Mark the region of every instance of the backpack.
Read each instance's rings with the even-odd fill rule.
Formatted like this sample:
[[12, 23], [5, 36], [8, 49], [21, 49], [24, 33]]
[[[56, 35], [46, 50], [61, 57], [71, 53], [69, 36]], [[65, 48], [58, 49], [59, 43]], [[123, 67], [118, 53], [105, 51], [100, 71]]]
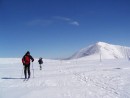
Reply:
[[43, 64], [43, 63], [42, 59], [39, 59], [38, 63], [39, 61], [39, 64]]
[[25, 65], [31, 64], [30, 63], [30, 57], [26, 55], [25, 57], [24, 55], [24, 61]]

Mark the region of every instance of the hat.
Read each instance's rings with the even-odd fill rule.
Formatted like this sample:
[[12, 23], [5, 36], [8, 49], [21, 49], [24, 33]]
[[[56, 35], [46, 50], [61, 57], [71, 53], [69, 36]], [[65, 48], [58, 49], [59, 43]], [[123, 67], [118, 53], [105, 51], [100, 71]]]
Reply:
[[42, 57], [38, 58], [41, 59], [42, 59]]
[[28, 50], [26, 54], [30, 54], [30, 52]]

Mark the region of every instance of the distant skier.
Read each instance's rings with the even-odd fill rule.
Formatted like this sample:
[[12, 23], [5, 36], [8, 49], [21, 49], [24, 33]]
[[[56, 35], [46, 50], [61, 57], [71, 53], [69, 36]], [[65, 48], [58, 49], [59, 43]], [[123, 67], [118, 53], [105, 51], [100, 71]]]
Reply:
[[28, 73], [28, 79], [29, 79], [31, 74], [30, 71], [30, 59], [33, 63], [34, 60], [32, 56], [31, 56], [29, 51], [28, 50], [24, 56], [23, 55], [22, 62], [24, 67], [24, 71], [25, 79], [27, 79], [27, 71]]
[[42, 68], [41, 64], [43, 64], [43, 61], [41, 57], [40, 57], [38, 61], [40, 66], [40, 70], [42, 70]]

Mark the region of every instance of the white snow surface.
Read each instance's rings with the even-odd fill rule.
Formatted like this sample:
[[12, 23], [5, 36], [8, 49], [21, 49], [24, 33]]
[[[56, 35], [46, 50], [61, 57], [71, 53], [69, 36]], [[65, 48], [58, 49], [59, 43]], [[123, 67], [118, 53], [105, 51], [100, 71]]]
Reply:
[[[31, 78], [27, 81], [23, 81], [24, 76], [23, 73], [23, 66], [21, 62], [21, 58], [1, 58], [0, 61], [0, 98], [130, 98], [130, 61], [127, 60], [129, 59], [103, 59], [102, 61], [93, 59], [89, 60], [84, 58], [83, 59], [65, 60], [49, 60], [45, 59], [43, 60], [44, 62], [42, 66], [44, 70], [39, 70], [39, 66], [36, 58], [34, 64], [33, 62], [34, 74], [34, 79], [33, 76], [32, 63], [31, 66]], [[122, 56], [121, 53], [120, 56]]]
[[130, 54], [130, 47], [122, 46], [118, 45], [114, 45], [103, 42], [97, 42], [96, 44], [88, 46], [87, 48], [84, 48], [80, 50], [70, 57], [69, 59], [75, 59], [83, 57], [91, 60], [92, 59], [99, 59], [100, 55], [102, 59], [116, 59], [125, 58], [129, 58]]

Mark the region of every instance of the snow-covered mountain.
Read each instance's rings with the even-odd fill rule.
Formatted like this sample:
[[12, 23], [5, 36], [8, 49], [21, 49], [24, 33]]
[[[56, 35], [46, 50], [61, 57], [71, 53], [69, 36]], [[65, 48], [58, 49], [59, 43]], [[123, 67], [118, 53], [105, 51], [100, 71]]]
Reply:
[[[122, 60], [108, 59], [101, 62], [100, 61], [95, 59], [97, 56], [98, 60], [101, 53], [101, 57], [108, 58], [122, 58], [127, 57], [126, 53], [130, 53], [129, 50], [130, 48], [116, 45], [111, 45], [103, 42], [99, 42], [95, 44], [81, 50], [74, 55], [73, 54], [73, 58], [79, 58], [81, 59], [71, 60], [55, 60], [43, 59], [44, 63], [42, 65], [43, 70], [40, 70], [39, 66], [38, 59], [35, 58], [35, 61], [30, 65], [31, 77], [29, 80], [24, 80], [24, 72], [23, 65], [21, 61], [21, 58], [0, 58], [0, 98], [130, 98], [130, 66], [130, 61], [123, 59]], [[89, 58], [93, 60], [87, 60], [85, 59], [90, 59]]]
[[100, 59], [98, 58], [105, 59], [115, 59], [124, 58], [128, 58], [130, 55], [130, 47], [127, 47], [118, 45], [114, 45], [103, 42], [97, 42], [96, 44], [88, 46], [87, 48], [84, 48], [80, 50], [70, 57], [69, 59], [85, 58], [86, 60], [86, 58], [89, 59]]

